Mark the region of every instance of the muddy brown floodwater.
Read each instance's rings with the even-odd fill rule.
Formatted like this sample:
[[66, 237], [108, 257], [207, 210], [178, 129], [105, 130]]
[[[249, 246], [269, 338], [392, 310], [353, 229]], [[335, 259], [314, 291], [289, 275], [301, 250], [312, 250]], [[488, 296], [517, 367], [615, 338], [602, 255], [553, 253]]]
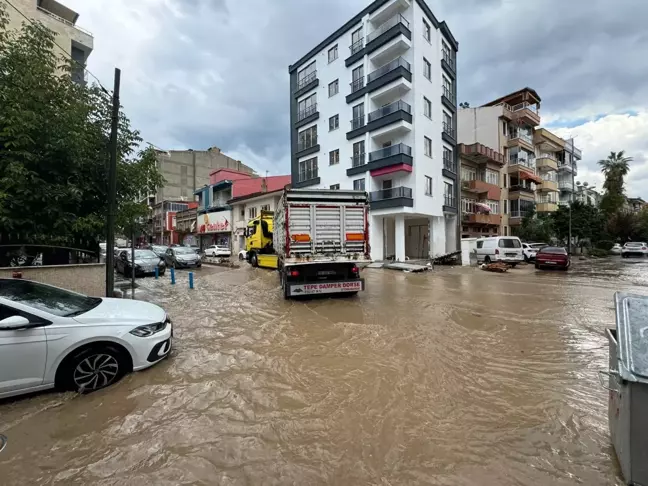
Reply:
[[0, 454], [0, 484], [178, 485], [183, 484], [266, 485], [446, 485], [451, 486], [566, 485], [622, 485], [607, 428], [607, 393], [597, 383], [597, 370], [607, 368], [606, 327], [614, 325], [613, 292], [620, 289], [648, 295], [647, 262], [633, 263], [618, 260], [601, 263], [580, 262], [571, 272], [535, 272], [531, 266], [493, 275], [476, 269], [444, 268], [423, 275], [379, 270], [364, 270], [368, 290], [358, 297], [287, 302], [281, 297], [275, 273], [245, 268], [207, 273], [196, 278], [197, 289], [189, 292], [184, 272], [174, 289], [165, 281], [143, 280], [140, 296], [165, 307], [175, 322], [175, 348], [170, 359], [149, 370], [130, 375], [111, 388], [86, 396], [50, 393], [0, 403], [0, 431], [9, 437], [7, 449]]

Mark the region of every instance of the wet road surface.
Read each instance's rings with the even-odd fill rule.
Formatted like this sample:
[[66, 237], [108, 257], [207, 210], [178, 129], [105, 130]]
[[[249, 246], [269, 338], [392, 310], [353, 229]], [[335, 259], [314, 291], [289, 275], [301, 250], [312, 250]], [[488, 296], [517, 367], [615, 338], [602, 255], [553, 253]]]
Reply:
[[648, 261], [616, 261], [578, 262], [570, 272], [537, 272], [531, 267], [518, 268], [501, 275], [470, 268], [441, 268], [426, 274], [409, 274], [383, 270], [364, 270], [368, 290], [357, 297], [288, 302], [281, 298], [276, 273], [250, 268], [210, 270], [196, 279], [196, 290], [189, 292], [185, 273], [178, 272], [178, 284], [172, 288], [167, 280], [140, 279], [139, 297], [163, 305], [174, 320], [176, 341], [172, 357], [150, 370], [130, 375], [111, 388], [87, 396], [53, 393], [0, 402], [0, 431], [10, 437], [7, 449], [0, 454], [0, 484], [92, 484], [96, 485], [191, 484], [258, 485], [519, 485], [622, 485], [607, 428], [607, 392], [597, 384], [597, 370], [607, 367], [607, 344], [603, 331], [614, 324], [613, 292], [620, 289], [648, 295], [646, 277]]

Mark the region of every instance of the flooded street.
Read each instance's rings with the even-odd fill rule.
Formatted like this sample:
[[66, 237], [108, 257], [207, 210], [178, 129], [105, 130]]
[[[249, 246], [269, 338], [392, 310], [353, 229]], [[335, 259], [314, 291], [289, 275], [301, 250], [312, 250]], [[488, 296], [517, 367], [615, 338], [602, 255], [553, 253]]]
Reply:
[[188, 291], [186, 273], [178, 272], [178, 285], [171, 287], [167, 279], [143, 279], [141, 296], [166, 308], [175, 323], [175, 347], [171, 358], [151, 369], [128, 376], [111, 388], [86, 396], [52, 393], [0, 402], [0, 432], [10, 437], [6, 450], [0, 454], [0, 484], [57, 484], [132, 485], [152, 484], [297, 485], [445, 485], [451, 486], [575, 485], [622, 485], [607, 427], [607, 392], [598, 384], [597, 371], [607, 369], [607, 343], [603, 330], [614, 325], [613, 293], [618, 289], [648, 295], [647, 261], [578, 262], [570, 272], [537, 272], [531, 267], [518, 268], [501, 275], [470, 268], [441, 268], [426, 274], [410, 274], [384, 270], [364, 270], [368, 290], [357, 297], [284, 302], [275, 272], [246, 267], [208, 272], [196, 279], [196, 290]]

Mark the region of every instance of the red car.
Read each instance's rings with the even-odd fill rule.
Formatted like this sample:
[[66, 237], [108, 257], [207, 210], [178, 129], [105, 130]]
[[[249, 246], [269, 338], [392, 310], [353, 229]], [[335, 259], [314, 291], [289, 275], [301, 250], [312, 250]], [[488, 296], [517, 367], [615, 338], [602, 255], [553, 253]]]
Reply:
[[565, 248], [548, 246], [539, 250], [536, 254], [535, 268], [539, 269], [542, 267], [550, 267], [559, 268], [563, 270], [567, 270], [571, 263], [570, 258]]

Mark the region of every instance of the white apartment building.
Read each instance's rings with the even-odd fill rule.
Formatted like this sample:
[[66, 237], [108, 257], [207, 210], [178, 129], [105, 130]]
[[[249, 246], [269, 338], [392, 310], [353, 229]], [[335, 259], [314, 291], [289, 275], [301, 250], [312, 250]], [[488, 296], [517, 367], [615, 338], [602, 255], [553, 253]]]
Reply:
[[457, 203], [458, 199], [456, 137], [456, 54], [458, 45], [445, 22], [439, 22], [423, 0], [376, 0], [290, 67], [292, 186], [366, 190], [370, 195], [370, 239], [372, 256], [375, 260], [394, 259], [398, 261], [439, 256], [458, 249]]

